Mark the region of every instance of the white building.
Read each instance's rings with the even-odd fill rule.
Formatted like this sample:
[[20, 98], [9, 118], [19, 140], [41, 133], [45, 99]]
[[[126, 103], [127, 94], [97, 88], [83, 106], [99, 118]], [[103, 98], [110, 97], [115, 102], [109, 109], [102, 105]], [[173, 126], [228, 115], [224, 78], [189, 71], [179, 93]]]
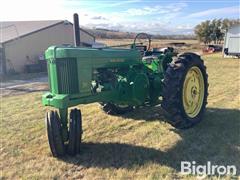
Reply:
[[240, 56], [240, 24], [236, 25], [235, 25], [229, 28], [225, 35], [224, 46], [224, 52], [227, 56], [228, 55]]
[[[39, 59], [42, 59], [45, 50], [51, 45], [74, 44], [73, 27], [72, 23], [68, 21], [57, 20], [55, 21], [26, 21], [4, 22], [0, 22], [0, 74], [4, 74], [10, 72], [24, 72], [26, 69], [26, 65], [39, 63]], [[82, 46], [90, 46], [95, 43], [95, 37], [86, 31], [80, 28], [80, 40]]]

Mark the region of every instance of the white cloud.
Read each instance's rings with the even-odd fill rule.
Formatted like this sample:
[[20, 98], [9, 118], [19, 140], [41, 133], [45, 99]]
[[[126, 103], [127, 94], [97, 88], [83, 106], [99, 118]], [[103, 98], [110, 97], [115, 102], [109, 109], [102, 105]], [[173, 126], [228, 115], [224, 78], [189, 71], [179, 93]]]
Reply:
[[[180, 16], [180, 15], [183, 10], [187, 5], [186, 3], [174, 3], [164, 6], [155, 5], [151, 6], [147, 6], [140, 8], [131, 8], [127, 10], [117, 12], [109, 13], [102, 13], [97, 15], [99, 16], [106, 17], [103, 19], [91, 19], [82, 25], [87, 27], [94, 28], [103, 28], [115, 30], [134, 32], [144, 32], [156, 34], [172, 34], [184, 31], [185, 29], [184, 27], [178, 28], [171, 24], [171, 20], [175, 18]], [[94, 12], [88, 12], [88, 17], [94, 16]], [[189, 28], [186, 29], [189, 31]]]
[[3, 0], [5, 1], [1, 1], [0, 20], [1, 21], [6, 21], [13, 20], [11, 21], [24, 20], [37, 20], [50, 19], [48, 20], [57, 19], [66, 19], [71, 12], [64, 8], [63, 6], [64, 0], [50, 0], [52, 1], [46, 0], [37, 1], [29, 0], [21, 0], [17, 1], [13, 0]]
[[95, 23], [97, 24], [92, 23], [86, 24], [87, 27], [94, 28], [103, 28], [113, 30], [118, 30], [126, 32], [144, 32], [152, 34], [186, 34], [184, 33], [192, 34], [193, 32], [193, 28], [189, 25], [173, 26], [175, 25], [168, 24], [164, 22], [149, 21], [145, 22], [137, 21], [138, 22], [134, 22], [114, 23]]
[[176, 26], [176, 29], [181, 30], [192, 30], [194, 27], [193, 26], [189, 24], [184, 24], [186, 25], [180, 25]]
[[[145, 32], [157, 34], [171, 34], [181, 32], [185, 30], [185, 27], [179, 28], [175, 27], [173, 24], [169, 23], [171, 20], [179, 16], [183, 10], [187, 5], [186, 3], [173, 3], [165, 6], [161, 5], [160, 6], [152, 5], [146, 6], [142, 8], [130, 8], [127, 10], [121, 10], [121, 8], [116, 12], [107, 12], [102, 11], [102, 13], [97, 12], [94, 10], [90, 10], [83, 8], [80, 6], [72, 6], [73, 4], [77, 4], [77, 1], [55, 0], [40, 0], [42, 1], [24, 0], [19, 1], [11, 0], [4, 0], [1, 4], [0, 21], [6, 21], [13, 20], [11, 21], [22, 20], [56, 20], [56, 19], [72, 21], [72, 13], [79, 13], [80, 25], [90, 27], [99, 27], [117, 30], [135, 32]], [[127, 0], [114, 3], [107, 5], [110, 7], [115, 7], [130, 3], [138, 2], [141, 0], [136, 0], [126, 1]], [[69, 2], [70, 3], [67, 7], [66, 4]], [[144, 18], [149, 15], [148, 19]], [[103, 4], [101, 7], [105, 6]]]
[[[131, 31], [146, 31], [150, 32], [151, 30], [156, 32], [162, 27], [156, 26], [156, 22], [160, 22], [161, 26], [165, 26], [165, 24], [170, 24], [171, 20], [179, 16], [184, 8], [188, 5], [185, 3], [173, 3], [168, 5], [164, 6], [155, 5], [142, 7], [143, 8], [132, 8], [125, 10], [119, 10], [118, 12], [98, 13], [94, 11], [86, 11], [81, 10], [79, 16], [81, 26], [82, 25], [91, 28], [95, 27], [96, 28], [104, 28], [116, 30]], [[155, 27], [154, 31], [151, 27]]]
[[240, 12], [239, 8], [238, 6], [234, 6], [232, 7], [221, 8], [215, 9], [210, 9], [208, 10], [195, 13], [193, 13], [187, 16], [187, 18], [199, 18], [211, 16], [225, 15], [234, 14], [239, 14]]
[[128, 0], [126, 1], [122, 1], [114, 3], [111, 3], [105, 4], [91, 8], [88, 9], [96, 9], [107, 8], [120, 6], [139, 2], [142, 0]]
[[106, 20], [108, 19], [102, 16], [94, 16], [92, 17], [91, 18], [91, 19], [96, 20]]
[[175, 4], [170, 4], [166, 6], [153, 6], [149, 7], [149, 6], [141, 8], [131, 8], [124, 12], [125, 13], [131, 16], [140, 16], [149, 15], [166, 14], [174, 12], [180, 12], [183, 8], [187, 6], [187, 4], [185, 3], [173, 3]]

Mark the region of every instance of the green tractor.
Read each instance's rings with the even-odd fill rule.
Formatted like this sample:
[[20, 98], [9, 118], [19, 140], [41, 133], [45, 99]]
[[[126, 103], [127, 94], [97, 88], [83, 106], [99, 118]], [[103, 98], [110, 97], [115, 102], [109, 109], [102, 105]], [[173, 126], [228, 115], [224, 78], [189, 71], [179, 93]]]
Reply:
[[[141, 106], [155, 106], [160, 104], [167, 113], [169, 121], [175, 128], [189, 128], [201, 121], [207, 103], [208, 87], [208, 78], [204, 64], [200, 57], [193, 53], [185, 53], [175, 57], [174, 52], [172, 48], [168, 48], [163, 51], [154, 51], [150, 49], [151, 39], [147, 34], [141, 33], [137, 35], [130, 48], [122, 48], [108, 47], [95, 49], [77, 47], [80, 43], [79, 32], [78, 15], [74, 13], [75, 46], [53, 46], [48, 48], [45, 53], [48, 69], [49, 86], [50, 90], [42, 96], [42, 103], [46, 106], [50, 106], [55, 107], [59, 111], [47, 111], [45, 119], [49, 144], [53, 156], [58, 157], [63, 156], [67, 153], [71, 155], [79, 154], [81, 148], [82, 128], [82, 120], [81, 111], [75, 108], [71, 109], [69, 114], [68, 109], [78, 105], [99, 102], [106, 113], [115, 115], [129, 112]], [[144, 38], [147, 39], [147, 44], [141, 42]]]

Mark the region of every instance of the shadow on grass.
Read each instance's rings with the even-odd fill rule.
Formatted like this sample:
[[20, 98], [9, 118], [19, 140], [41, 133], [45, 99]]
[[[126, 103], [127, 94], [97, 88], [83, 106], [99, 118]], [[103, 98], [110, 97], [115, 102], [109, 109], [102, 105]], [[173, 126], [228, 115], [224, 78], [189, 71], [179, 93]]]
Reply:
[[166, 120], [165, 118], [165, 114], [163, 109], [159, 106], [153, 106], [155, 107], [149, 106], [143, 106], [145, 107], [138, 108], [133, 111], [122, 115], [123, 118], [128, 118], [136, 120], [154, 121], [159, 121]]
[[[180, 165], [181, 161], [196, 161], [196, 163], [205, 165], [210, 160], [212, 164], [225, 165], [236, 165], [238, 170], [238, 175], [240, 172], [240, 149], [240, 110], [222, 109], [208, 108], [202, 122], [193, 128], [186, 130], [177, 130], [173, 128], [171, 130], [180, 135], [182, 139], [180, 140], [168, 150], [164, 152], [154, 148], [133, 145], [129, 144], [111, 143], [83, 143], [81, 154], [75, 157], [67, 157], [63, 159], [63, 161], [87, 167], [114, 168], [125, 168], [130, 169], [136, 166], [141, 166], [150, 162], [170, 167], [177, 171], [180, 171]], [[141, 114], [146, 114], [146, 117], [142, 116], [135, 119], [141, 119], [152, 120], [155, 118], [147, 117], [147, 113], [149, 113], [149, 108], [144, 113], [143, 109]], [[153, 112], [155, 109], [151, 109]]]

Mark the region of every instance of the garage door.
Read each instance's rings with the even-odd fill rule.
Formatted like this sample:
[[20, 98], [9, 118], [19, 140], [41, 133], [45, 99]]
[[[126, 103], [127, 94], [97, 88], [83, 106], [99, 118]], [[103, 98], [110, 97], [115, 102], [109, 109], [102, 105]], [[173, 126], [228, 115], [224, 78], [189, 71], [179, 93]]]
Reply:
[[4, 73], [3, 72], [3, 48], [0, 48], [0, 74]]
[[240, 54], [240, 42], [239, 44], [240, 40], [240, 37], [230, 37], [229, 40], [229, 45], [228, 50], [229, 54]]

